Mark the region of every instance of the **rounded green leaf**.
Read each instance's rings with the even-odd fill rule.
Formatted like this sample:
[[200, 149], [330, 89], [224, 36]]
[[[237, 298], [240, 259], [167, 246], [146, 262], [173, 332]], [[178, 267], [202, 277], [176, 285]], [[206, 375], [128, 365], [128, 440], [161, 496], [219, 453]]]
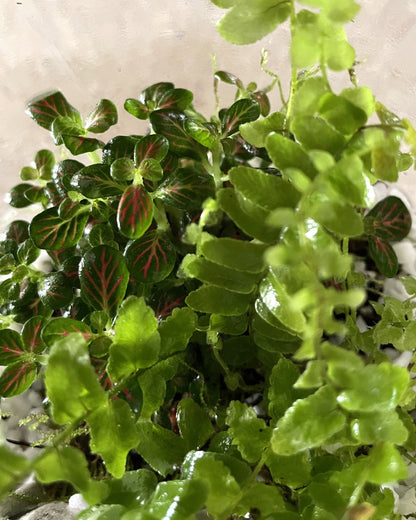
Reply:
[[49, 320], [42, 330], [42, 339], [47, 346], [50, 347], [59, 340], [65, 338], [71, 334], [76, 333], [82, 335], [82, 336], [87, 344], [92, 339], [93, 335], [90, 328], [86, 323], [69, 318], [54, 318]]
[[0, 396], [6, 398], [21, 394], [30, 387], [32, 383], [36, 380], [39, 368], [37, 364], [32, 361], [19, 361], [9, 365], [2, 373], [0, 377]]
[[72, 300], [74, 295], [73, 294], [72, 286], [68, 282], [64, 274], [59, 272], [46, 274], [41, 280], [38, 285], [38, 293], [41, 300], [44, 305], [54, 310], [66, 307]]
[[223, 137], [229, 136], [238, 131], [240, 125], [246, 123], [256, 120], [260, 115], [260, 106], [258, 102], [253, 99], [249, 99], [241, 99], [237, 101], [229, 108], [224, 112], [221, 123], [222, 127]]
[[57, 91], [53, 91], [53, 92], [41, 95], [30, 101], [27, 106], [26, 113], [38, 124], [45, 129], [50, 130], [53, 122], [56, 118], [62, 116], [70, 118], [79, 124], [82, 123], [78, 112], [75, 108], [71, 106], [61, 92]]
[[115, 105], [110, 100], [106, 99], [102, 99], [96, 106], [94, 110], [90, 113], [86, 119], [85, 124], [85, 128], [89, 131], [95, 133], [99, 133], [104, 132], [111, 126], [117, 123], [118, 119], [117, 109]]
[[103, 164], [94, 164], [89, 166], [85, 167], [80, 170], [71, 178], [70, 183], [71, 189], [79, 192], [86, 197], [91, 198], [104, 198], [119, 195], [123, 189], [118, 182], [113, 179], [110, 174], [110, 166]]
[[251, 294], [240, 294], [218, 287], [204, 285], [198, 289], [189, 293], [185, 301], [193, 310], [208, 313], [217, 313], [226, 316], [233, 316], [240, 315], [247, 312], [251, 298]]
[[134, 158], [136, 166], [139, 166], [141, 162], [147, 159], [154, 159], [159, 162], [163, 160], [166, 156], [169, 150], [169, 142], [165, 136], [158, 134], [152, 134], [143, 137], [136, 143], [134, 151]]
[[214, 429], [210, 419], [206, 412], [195, 402], [190, 398], [183, 398], [178, 404], [176, 414], [177, 422], [180, 434], [187, 444], [189, 450], [194, 449], [198, 449], [204, 445], [214, 433]]

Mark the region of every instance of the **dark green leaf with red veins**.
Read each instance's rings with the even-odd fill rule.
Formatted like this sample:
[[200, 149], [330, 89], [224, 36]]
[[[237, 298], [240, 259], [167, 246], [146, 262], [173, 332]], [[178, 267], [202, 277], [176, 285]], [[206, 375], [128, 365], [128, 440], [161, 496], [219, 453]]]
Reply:
[[42, 331], [42, 339], [46, 346], [50, 347], [57, 341], [73, 333], [80, 333], [83, 337], [87, 344], [94, 336], [89, 326], [85, 323], [81, 321], [69, 318], [54, 318], [50, 319]]
[[53, 181], [59, 193], [63, 196], [65, 196], [68, 190], [72, 190], [73, 189], [70, 184], [72, 177], [80, 170], [85, 167], [81, 162], [71, 159], [66, 159], [56, 164], [53, 169], [52, 176]]
[[165, 158], [161, 163], [162, 168], [164, 173], [164, 177], [166, 178], [173, 174], [176, 170], [178, 166], [179, 161], [177, 156], [172, 153], [168, 152], [167, 156]]
[[37, 354], [42, 352], [45, 348], [45, 344], [43, 340], [41, 335], [42, 329], [46, 322], [45, 318], [41, 316], [34, 316], [27, 321], [23, 326], [21, 333], [21, 336], [26, 350]]
[[368, 236], [369, 252], [381, 274], [389, 278], [393, 277], [397, 274], [398, 268], [398, 258], [392, 247], [388, 242], [381, 238], [376, 236]]
[[173, 206], [179, 209], [193, 210], [201, 208], [203, 201], [209, 197], [213, 197], [215, 190], [215, 186], [213, 178], [202, 169], [198, 170], [192, 167], [188, 167], [179, 169], [159, 186], [156, 196], [166, 204]]
[[25, 193], [28, 189], [33, 187], [33, 185], [26, 183], [22, 183], [13, 187], [9, 192], [6, 198], [6, 202], [8, 202], [12, 207], [17, 208], [21, 208], [29, 206], [32, 202], [25, 196]]
[[369, 235], [374, 235], [382, 239], [390, 241], [399, 241], [406, 237], [411, 228], [412, 222], [411, 216], [408, 210], [402, 200], [394, 196], [390, 196], [377, 203], [375, 207], [367, 214], [364, 220], [366, 233]]
[[148, 87], [141, 92], [139, 96], [139, 101], [148, 104], [157, 106], [165, 94], [173, 89], [174, 89], [174, 84], [170, 82], [160, 82], [152, 85]]
[[186, 120], [186, 116], [184, 113], [171, 110], [158, 110], [150, 115], [150, 121], [153, 128], [156, 132], [164, 135], [169, 141], [170, 150], [181, 157], [188, 157], [196, 159], [200, 159], [202, 153], [204, 153], [201, 145], [191, 138], [184, 129], [184, 121]]
[[154, 134], [145, 136], [138, 141], [135, 146], [134, 153], [134, 160], [137, 167], [139, 166], [141, 162], [145, 160], [150, 158], [155, 159], [159, 162], [163, 160], [166, 156], [169, 150], [169, 142], [163, 135]]
[[20, 263], [26, 265], [30, 265], [39, 257], [40, 251], [34, 244], [31, 238], [29, 238], [19, 245], [17, 251], [17, 258]]
[[102, 163], [105, 164], [111, 165], [113, 161], [119, 158], [128, 158], [133, 159], [134, 148], [136, 143], [142, 136], [116, 136], [105, 144], [103, 148], [102, 155]]
[[136, 169], [134, 163], [130, 158], [124, 157], [120, 157], [112, 162], [110, 169], [110, 174], [113, 179], [117, 182], [125, 183], [126, 181], [130, 181], [134, 179], [136, 173]]
[[5, 238], [10, 239], [19, 244], [25, 241], [29, 236], [29, 223], [24, 220], [15, 220], [10, 223], [6, 229], [4, 234]]
[[201, 122], [193, 119], [186, 119], [184, 125], [186, 131], [192, 138], [203, 146], [211, 149], [219, 138], [215, 125], [208, 123]]
[[160, 321], [168, 316], [172, 314], [174, 308], [185, 306], [185, 298], [187, 294], [187, 290], [182, 286], [164, 287], [162, 282], [149, 298], [149, 303], [154, 311], [158, 321]]
[[231, 107], [226, 110], [222, 118], [222, 129], [224, 138], [238, 131], [240, 125], [246, 123], [256, 120], [260, 115], [260, 106], [258, 102], [253, 99], [240, 99], [234, 103]]
[[70, 304], [73, 298], [73, 294], [72, 287], [63, 273], [59, 272], [46, 274], [39, 282], [38, 287], [38, 294], [43, 304], [48, 308], [56, 310], [65, 307]]
[[263, 117], [266, 117], [270, 112], [271, 107], [269, 99], [265, 91], [256, 91], [251, 94], [251, 97], [256, 101], [257, 101], [260, 107], [260, 112]]
[[29, 203], [36, 203], [38, 202], [43, 203], [47, 203], [48, 201], [44, 188], [40, 186], [32, 186], [26, 190], [24, 194], [26, 198], [31, 202]]
[[37, 290], [37, 283], [30, 282], [27, 278], [19, 284], [19, 292], [16, 300], [12, 299], [14, 308], [14, 318], [16, 322], [23, 323], [35, 315], [50, 315], [50, 310], [45, 308], [39, 297]]
[[163, 171], [162, 167], [158, 161], [158, 160], [151, 158], [142, 161], [138, 169], [138, 173], [145, 179], [149, 181], [158, 181], [162, 179], [163, 175]]
[[117, 224], [120, 231], [124, 236], [132, 239], [141, 237], [150, 226], [152, 222], [154, 209], [153, 202], [149, 195], [142, 185], [130, 185], [125, 189], [123, 194], [120, 199], [117, 211]]
[[54, 250], [48, 250], [47, 253], [53, 262], [54, 266], [58, 268], [62, 265], [65, 260], [75, 255], [75, 246], [70, 247], [72, 248], [68, 248], [52, 251]]
[[82, 235], [90, 213], [81, 213], [70, 219], [61, 219], [58, 214], [58, 207], [53, 207], [42, 212], [34, 217], [30, 226], [30, 235], [35, 245], [41, 249], [46, 249], [57, 250], [66, 249], [77, 244]]
[[229, 84], [233, 85], [239, 88], [243, 88], [243, 84], [242, 81], [233, 74], [225, 71], [216, 71], [214, 75], [215, 80], [218, 80], [223, 82]]
[[83, 257], [80, 264], [79, 271], [81, 287], [81, 296], [93, 309], [100, 310], [105, 310], [111, 317], [115, 316], [118, 307], [121, 303], [125, 295], [129, 279], [129, 273], [123, 255], [115, 249], [106, 245], [101, 245], [93, 248], [86, 253]]
[[81, 124], [81, 119], [79, 113], [75, 108], [71, 106], [61, 92], [57, 91], [44, 95], [40, 96], [30, 101], [27, 106], [26, 113], [38, 124], [42, 127], [50, 130], [54, 119], [61, 116], [69, 117], [80, 124]]
[[173, 109], [183, 111], [192, 103], [193, 99], [193, 93], [187, 89], [179, 88], [175, 88], [165, 92], [159, 100], [158, 103], [158, 108], [163, 109]]
[[54, 182], [53, 183], [52, 181], [47, 183], [44, 189], [45, 203], [48, 207], [58, 206], [62, 201], [65, 196], [60, 194]]
[[76, 173], [72, 178], [70, 182], [71, 189], [79, 192], [86, 197], [94, 199], [95, 198], [105, 198], [120, 195], [124, 188], [110, 176], [110, 166], [103, 164], [94, 164], [83, 168]]
[[55, 159], [53, 154], [50, 150], [42, 149], [36, 153], [34, 163], [35, 161], [36, 169], [38, 170], [40, 179], [45, 180], [50, 180], [52, 176], [52, 171], [54, 167], [55, 163]]
[[71, 219], [79, 213], [85, 213], [85, 206], [66, 197], [60, 204], [58, 208], [58, 216], [62, 219]]
[[93, 226], [88, 235], [88, 240], [91, 246], [94, 247], [99, 245], [106, 244], [111, 245], [114, 240], [114, 233], [113, 229], [111, 225], [107, 223], [102, 223]]
[[78, 271], [79, 265], [81, 258], [80, 256], [72, 256], [67, 258], [62, 262], [61, 271], [63, 275], [64, 275], [66, 279], [68, 284], [75, 288], [79, 288], [80, 286], [79, 282]]
[[51, 131], [55, 145], [60, 145], [64, 143], [63, 136], [85, 136], [87, 132], [85, 130], [80, 124], [69, 117], [60, 116], [56, 118], [53, 122], [51, 127]]
[[110, 100], [106, 99], [101, 99], [93, 111], [88, 116], [85, 122], [85, 128], [89, 131], [94, 133], [98, 133], [105, 132], [111, 126], [117, 123], [118, 117], [116, 106]]
[[125, 251], [126, 263], [132, 277], [138, 282], [151, 283], [155, 283], [159, 282], [168, 276], [171, 272], [175, 263], [176, 257], [176, 252], [174, 247], [170, 240], [163, 234], [154, 230], [149, 230], [140, 238], [129, 243]]
[[143, 103], [136, 99], [132, 98], [127, 98], [124, 104], [124, 109], [129, 113], [135, 117], [141, 120], [145, 120], [149, 117], [150, 111], [148, 107]]
[[11, 397], [22, 393], [31, 386], [31, 384], [36, 380], [38, 369], [38, 367], [35, 363], [29, 361], [17, 362], [8, 366], [4, 371], [0, 377], [0, 397]]
[[74, 155], [79, 155], [84, 153], [91, 152], [104, 146], [104, 143], [94, 138], [90, 138], [71, 135], [62, 135], [63, 142], [67, 149]]
[[22, 338], [19, 333], [13, 330], [9, 329], [2, 329], [0, 332], [0, 365], [6, 366], [15, 363], [19, 360], [21, 356], [28, 352], [30, 352], [24, 343]]

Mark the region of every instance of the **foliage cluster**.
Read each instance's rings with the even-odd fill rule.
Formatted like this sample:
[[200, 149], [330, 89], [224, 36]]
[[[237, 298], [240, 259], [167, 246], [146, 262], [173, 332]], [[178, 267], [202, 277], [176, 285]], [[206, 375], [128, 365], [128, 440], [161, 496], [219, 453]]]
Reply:
[[[0, 396], [9, 397], [25, 392], [37, 378], [45, 382], [45, 410], [56, 431], [35, 459], [30, 461], [0, 445], [0, 489], [5, 493], [31, 470], [41, 482], [68, 481], [91, 506], [80, 519], [188, 519], [204, 508], [216, 520], [234, 515], [275, 520], [395, 519], [393, 494], [385, 484], [406, 478], [409, 455], [416, 447], [411, 367], [396, 367], [382, 350], [386, 344], [401, 352], [414, 350], [416, 331], [413, 315], [416, 280], [405, 276], [400, 278], [409, 296], [404, 302], [382, 294], [382, 279], [397, 277], [400, 269], [392, 245], [407, 236], [411, 226], [410, 214], [401, 200], [392, 196], [376, 203], [373, 186], [378, 182], [395, 182], [400, 172], [412, 166], [416, 148], [416, 133], [409, 121], [398, 117], [376, 101], [369, 88], [356, 85], [355, 54], [342, 26], [358, 14], [359, 5], [352, 0], [214, 0], [219, 7], [229, 9], [219, 23], [219, 31], [229, 42], [250, 44], [284, 23], [290, 24], [292, 78], [289, 99], [285, 99], [277, 76], [273, 76], [281, 91], [281, 108], [271, 113], [267, 90], [220, 70], [214, 80], [234, 86], [236, 101], [207, 120], [192, 107], [193, 93], [167, 82], [155, 83], [123, 106], [135, 118], [150, 121], [148, 135], [119, 135], [105, 143], [93, 136], [117, 123], [117, 108], [105, 99], [84, 119], [58, 90], [30, 101], [26, 112], [52, 135], [55, 144], [76, 156], [86, 154], [84, 163], [70, 156], [57, 162], [51, 151], [39, 150], [32, 166], [21, 168], [21, 182], [10, 191], [10, 204], [17, 209], [38, 203], [42, 209], [31, 221], [15, 220], [9, 225], [0, 244], [1, 299], [0, 364], [6, 367], [0, 378]], [[351, 79], [352, 85], [335, 94], [328, 79], [328, 70], [341, 72]], [[373, 307], [373, 320], [365, 331], [357, 325], [362, 308]], [[51, 272], [40, 270], [35, 263], [42, 250], [50, 257]], [[367, 271], [357, 271], [357, 257], [366, 262]]]

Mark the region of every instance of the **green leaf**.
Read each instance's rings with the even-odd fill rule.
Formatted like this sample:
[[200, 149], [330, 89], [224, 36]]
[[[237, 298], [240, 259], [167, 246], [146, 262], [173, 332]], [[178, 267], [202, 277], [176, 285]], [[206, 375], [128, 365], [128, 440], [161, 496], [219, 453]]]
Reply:
[[54, 119], [51, 127], [51, 131], [55, 144], [59, 145], [64, 143], [64, 136], [84, 136], [86, 132], [82, 126], [77, 122], [70, 117], [59, 116]]
[[292, 301], [291, 295], [287, 291], [284, 285], [274, 273], [271, 270], [262, 281], [259, 288], [260, 297], [267, 308], [273, 315], [278, 320], [287, 328], [295, 332], [302, 332], [306, 325], [306, 319], [303, 313]]
[[353, 436], [362, 444], [374, 444], [386, 441], [398, 445], [403, 445], [408, 437], [408, 431], [395, 410], [381, 411], [378, 410], [374, 412], [360, 414], [351, 421], [351, 431]]
[[101, 99], [95, 108], [87, 117], [85, 123], [85, 128], [89, 131], [95, 133], [100, 133], [104, 132], [113, 125], [117, 123], [118, 117], [116, 106], [110, 100], [106, 99]]
[[73, 298], [73, 291], [64, 274], [59, 272], [55, 273], [50, 273], [45, 275], [38, 283], [38, 294], [43, 304], [47, 307], [54, 310], [66, 307], [70, 304]]
[[129, 375], [141, 368], [149, 367], [157, 361], [159, 353], [161, 340], [157, 329], [158, 325], [157, 320], [152, 309], [146, 305], [144, 298], [138, 298], [133, 295], [124, 300], [118, 311], [118, 316], [114, 328], [114, 341], [110, 348], [110, 358], [108, 368], [109, 373], [111, 377], [117, 380]]
[[120, 195], [124, 188], [110, 176], [110, 166], [103, 164], [93, 164], [79, 170], [70, 178], [70, 185], [72, 189], [79, 192], [86, 197], [91, 199], [100, 198], [105, 198]]
[[165, 234], [155, 230], [148, 230], [142, 237], [129, 243], [126, 248], [124, 253], [127, 266], [131, 275], [136, 281], [144, 283], [156, 283], [166, 278], [171, 272], [174, 266], [176, 258], [176, 251], [173, 245], [169, 239]]
[[301, 145], [288, 138], [276, 133], [271, 133], [266, 140], [266, 148], [273, 162], [277, 168], [283, 172], [289, 168], [295, 168], [300, 170], [306, 174], [309, 178], [313, 178], [317, 174], [314, 164], [306, 152]]
[[191, 309], [185, 307], [183, 308], [175, 308], [170, 316], [169, 316], [159, 324], [159, 332], [161, 340], [160, 353], [160, 357], [167, 357], [177, 352], [185, 350], [191, 337], [195, 330], [197, 322], [197, 318], [195, 314]]
[[270, 377], [268, 394], [269, 408], [269, 413], [275, 421], [279, 419], [284, 415], [286, 411], [295, 401], [303, 396], [305, 393], [293, 387], [294, 386], [299, 377], [299, 369], [293, 362], [285, 358], [281, 358], [273, 368]]
[[159, 186], [155, 196], [161, 200], [166, 204], [181, 209], [185, 209], [188, 211], [194, 209], [200, 209], [204, 200], [213, 195], [215, 186], [213, 178], [204, 171], [191, 167], [177, 169], [174, 174], [170, 176]]
[[336, 395], [333, 389], [328, 386], [324, 386], [313, 394], [303, 399], [298, 400], [287, 410], [285, 414], [278, 422], [272, 436], [271, 443], [272, 449], [279, 455], [293, 455], [302, 451], [324, 444], [326, 440], [343, 428], [345, 423], [345, 415], [337, 409], [337, 404]]
[[382, 410], [386, 411], [394, 409], [398, 404], [407, 389], [409, 382], [409, 374], [406, 369], [392, 364], [389, 362], [383, 362], [378, 365], [368, 365], [358, 371], [352, 372], [346, 382], [347, 388], [338, 395], [337, 400], [341, 407], [349, 411], [373, 412], [377, 410]]
[[123, 511], [124, 513], [125, 509], [122, 505], [116, 504], [101, 504], [84, 510], [77, 516], [77, 520], [118, 520], [123, 517], [124, 518]]
[[150, 196], [143, 186], [133, 184], [126, 187], [119, 201], [117, 212], [117, 224], [120, 231], [123, 235], [129, 238], [134, 239], [140, 238], [147, 230], [151, 225], [153, 218], [154, 207], [153, 202]]
[[346, 41], [342, 39], [332, 38], [324, 39], [324, 48], [325, 56], [329, 69], [336, 71], [341, 71], [349, 69], [353, 67], [356, 55], [353, 47]]
[[136, 169], [134, 164], [132, 160], [127, 157], [121, 157], [116, 159], [111, 163], [110, 172], [111, 177], [117, 182], [123, 183], [130, 180], [133, 180], [136, 173]]
[[106, 311], [111, 316], [115, 316], [118, 307], [124, 298], [128, 283], [129, 275], [123, 255], [115, 249], [107, 245], [100, 245], [91, 249], [82, 257], [79, 268], [79, 275], [81, 287], [81, 296], [93, 309]]
[[281, 133], [283, 132], [285, 119], [284, 114], [280, 112], [274, 112], [267, 117], [248, 123], [242, 124], [239, 129], [241, 136], [249, 143], [257, 147], [265, 147], [267, 136], [272, 132]]
[[34, 160], [40, 179], [46, 180], [50, 180], [52, 176], [52, 171], [55, 165], [55, 158], [52, 152], [46, 149], [42, 149], [37, 152], [35, 156]]
[[179, 430], [181, 436], [187, 444], [187, 450], [198, 449], [204, 445], [214, 433], [214, 428], [209, 417], [205, 411], [201, 409], [199, 405], [190, 398], [182, 398], [178, 404], [176, 413], [176, 417]]
[[268, 445], [270, 440], [271, 432], [263, 419], [258, 418], [254, 409], [239, 401], [231, 401], [227, 411], [226, 422], [230, 428], [229, 431], [233, 439], [233, 444], [236, 444], [242, 456], [248, 463], [253, 464], [259, 460], [263, 452]]
[[330, 93], [328, 93], [321, 97], [319, 104], [319, 114], [340, 132], [346, 136], [351, 135], [367, 122], [367, 115], [363, 110], [352, 103], [341, 95], [337, 95]]
[[215, 127], [209, 123], [204, 123], [197, 120], [191, 119], [186, 119], [184, 125], [186, 131], [192, 138], [203, 146], [212, 149], [217, 142], [219, 138]]
[[90, 412], [106, 403], [106, 396], [98, 381], [94, 370], [91, 364], [86, 342], [80, 334], [72, 334], [55, 342], [51, 349], [45, 373], [45, 383], [48, 396], [51, 402], [53, 419], [58, 424], [63, 424], [80, 419]]
[[336, 130], [323, 119], [312, 115], [299, 115], [292, 119], [290, 127], [298, 142], [307, 149], [312, 150], [323, 150], [335, 155], [343, 149], [346, 144], [346, 140], [342, 134]]
[[19, 333], [11, 329], [4, 329], [0, 331], [0, 366], [6, 366], [15, 363], [20, 360], [23, 355], [28, 352], [27, 346], [24, 343]]
[[389, 196], [377, 203], [366, 216], [364, 220], [367, 234], [375, 236], [387, 241], [399, 241], [405, 238], [408, 234], [411, 228], [412, 222], [411, 215], [402, 200], [394, 196]]
[[184, 481], [182, 480], [163, 482], [158, 484], [151, 502], [149, 506], [149, 512], [157, 518], [163, 518], [171, 520], [185, 520], [193, 516], [201, 510], [208, 494], [208, 485], [198, 479]]
[[[277, 26], [285, 21], [290, 16], [290, 7], [286, 2], [282, 2], [278, 0], [257, 0], [255, 4], [249, 0], [241, 0], [234, 4], [230, 11], [218, 22], [217, 27], [220, 35], [230, 43], [239, 44], [248, 44], [253, 43], [262, 38], [274, 30]], [[225, 6], [222, 0], [221, 7]], [[227, 3], [227, 7], [231, 4]]]
[[269, 214], [268, 211], [254, 204], [249, 200], [241, 196], [232, 188], [224, 188], [217, 191], [217, 199], [219, 207], [227, 214], [244, 233], [265, 243], [272, 243], [278, 240], [280, 234], [280, 230], [268, 225], [266, 221]]
[[132, 471], [126, 471], [120, 479], [110, 479], [106, 481], [109, 491], [109, 493], [103, 502], [110, 504], [120, 504], [130, 509], [134, 508], [139, 503], [147, 503], [153, 494], [157, 484], [157, 477], [153, 471], [146, 469], [140, 469]]
[[153, 469], [165, 477], [173, 473], [182, 462], [187, 452], [186, 442], [180, 437], [171, 431], [149, 421], [138, 421], [137, 426], [140, 440], [137, 451]]
[[186, 276], [198, 279], [204, 283], [238, 293], [245, 294], [251, 293], [255, 288], [260, 275], [255, 273], [250, 273], [239, 271], [211, 262], [205, 258], [194, 255], [188, 254], [183, 260], [180, 268]]
[[121, 399], [113, 401], [108, 401], [102, 406], [94, 410], [87, 418], [87, 422], [90, 428], [91, 440], [90, 446], [93, 453], [98, 453], [103, 459], [107, 469], [114, 477], [119, 478], [124, 474], [126, 463], [126, 456], [131, 449], [135, 448], [139, 441], [135, 423], [135, 418], [127, 402]]
[[88, 212], [89, 208], [86, 208], [85, 212], [76, 214], [73, 218], [61, 218], [58, 213], [58, 208], [55, 206], [44, 211], [38, 214], [33, 218], [29, 228], [31, 238], [36, 246], [41, 249], [54, 250], [58, 250], [67, 249], [77, 244], [82, 235], [89, 216]]
[[240, 194], [254, 203], [268, 210], [272, 210], [281, 207], [295, 207], [299, 199], [299, 194], [295, 188], [289, 183], [281, 178], [274, 175], [268, 174], [260, 170], [243, 166], [239, 166], [230, 169], [228, 173], [231, 182]]
[[26, 207], [32, 204], [31, 200], [25, 196], [26, 191], [27, 192], [35, 186], [28, 183], [22, 183], [13, 187], [9, 192], [6, 198], [6, 202], [11, 206], [15, 208], [21, 208]]
[[209, 326], [210, 330], [230, 335], [234, 335], [239, 336], [243, 334], [247, 330], [248, 324], [248, 318], [246, 314], [238, 316], [223, 316], [219, 314], [211, 314], [210, 319]]
[[398, 271], [399, 265], [397, 256], [392, 246], [388, 242], [381, 238], [376, 236], [368, 236], [369, 254], [374, 261], [380, 273], [389, 278], [395, 277]]
[[356, 106], [362, 109], [366, 114], [368, 118], [375, 112], [376, 106], [374, 95], [369, 87], [356, 87], [354, 88], [346, 88], [341, 91], [340, 95], [348, 100]]
[[375, 484], [382, 484], [394, 482], [407, 478], [408, 472], [407, 465], [395, 447], [391, 443], [385, 442], [384, 443], [380, 443], [373, 447], [367, 460], [366, 469], [366, 480]]
[[60, 481], [68, 482], [72, 483], [77, 490], [82, 492], [83, 496], [89, 504], [94, 504], [100, 502], [107, 492], [106, 486], [104, 482], [93, 481], [90, 477], [86, 459], [84, 455], [80, 450], [70, 446], [66, 446], [47, 451], [43, 456], [38, 458], [35, 463], [35, 473], [38, 480], [43, 483], [50, 483]]
[[170, 150], [180, 157], [188, 157], [196, 159], [200, 159], [202, 149], [199, 144], [188, 135], [184, 128], [184, 123], [187, 117], [183, 113], [167, 109], [165, 110], [158, 110], [152, 113], [150, 117], [150, 121], [155, 132], [164, 136], [168, 139]]
[[141, 120], [145, 120], [149, 117], [150, 111], [146, 104], [136, 99], [128, 98], [124, 104], [124, 109], [129, 113], [135, 117]]
[[39, 96], [30, 101], [27, 106], [26, 113], [38, 124], [49, 131], [55, 118], [62, 116], [70, 118], [79, 124], [81, 123], [79, 113], [75, 108], [71, 106], [61, 92], [57, 91], [53, 91], [53, 92]]
[[196, 290], [189, 293], [185, 300], [188, 306], [196, 311], [208, 313], [217, 313], [226, 316], [233, 316], [240, 315], [246, 312], [248, 309], [251, 298], [251, 294], [240, 294], [218, 287], [204, 285]]
[[259, 273], [263, 271], [265, 267], [263, 256], [267, 246], [263, 244], [228, 238], [218, 238], [204, 232], [197, 246], [197, 253], [202, 255], [208, 260], [215, 263], [238, 271], [254, 273]]
[[276, 483], [284, 486], [288, 486], [292, 488], [300, 488], [305, 486], [311, 481], [311, 471], [312, 467], [308, 456], [305, 452], [287, 456], [278, 455], [270, 451], [267, 456], [266, 464], [270, 471], [273, 479]]
[[257, 101], [245, 98], [247, 99], [241, 99], [232, 104], [224, 113], [221, 121], [223, 137], [229, 136], [238, 131], [240, 124], [248, 123], [257, 119], [260, 115], [260, 107]]
[[0, 496], [2, 497], [19, 483], [24, 475], [30, 471], [31, 463], [26, 456], [20, 455], [11, 451], [2, 445], [0, 448]]
[[321, 55], [321, 34], [316, 24], [307, 24], [305, 25], [298, 25], [295, 30], [292, 39], [290, 50], [291, 61], [293, 66], [299, 69], [310, 67], [320, 61]]
[[179, 88], [174, 88], [165, 91], [160, 97], [157, 103], [158, 108], [163, 109], [172, 109], [180, 111], [183, 111], [188, 108], [191, 103], [193, 99], [193, 93], [187, 89]]
[[64, 144], [69, 151], [74, 155], [79, 155], [85, 153], [92, 152], [104, 146], [104, 143], [96, 139], [79, 136], [69, 135], [63, 135], [62, 138]]

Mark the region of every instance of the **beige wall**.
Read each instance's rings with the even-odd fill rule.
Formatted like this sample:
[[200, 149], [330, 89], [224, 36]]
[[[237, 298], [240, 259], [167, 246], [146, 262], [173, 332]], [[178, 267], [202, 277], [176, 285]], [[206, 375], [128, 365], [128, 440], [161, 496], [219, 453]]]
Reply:
[[[223, 12], [205, 0], [0, 0], [0, 193], [17, 183], [20, 167], [29, 164], [38, 149], [52, 146], [48, 133], [33, 123], [24, 113], [25, 102], [35, 95], [54, 88], [62, 89], [70, 102], [86, 115], [100, 98], [111, 98], [120, 109], [120, 123], [111, 133], [137, 133], [145, 130], [142, 123], [124, 112], [122, 108], [125, 98], [137, 96], [141, 89], [157, 81], [166, 80], [197, 92], [195, 101], [197, 108], [209, 114], [214, 105], [211, 55], [216, 52], [218, 67], [237, 74], [245, 81], [256, 79], [260, 85], [268, 84], [268, 78], [259, 69], [260, 49], [265, 46], [270, 52], [269, 67], [278, 73], [287, 85], [287, 28], [253, 46], [237, 47], [224, 42], [216, 32], [215, 23]], [[416, 0], [361, 0], [362, 10], [355, 22], [348, 26], [350, 41], [357, 49], [358, 59], [366, 62], [357, 70], [360, 83], [371, 87], [379, 100], [401, 115], [406, 115], [416, 123]], [[223, 92], [231, 91], [223, 86]], [[4, 204], [0, 210], [4, 214]]]

